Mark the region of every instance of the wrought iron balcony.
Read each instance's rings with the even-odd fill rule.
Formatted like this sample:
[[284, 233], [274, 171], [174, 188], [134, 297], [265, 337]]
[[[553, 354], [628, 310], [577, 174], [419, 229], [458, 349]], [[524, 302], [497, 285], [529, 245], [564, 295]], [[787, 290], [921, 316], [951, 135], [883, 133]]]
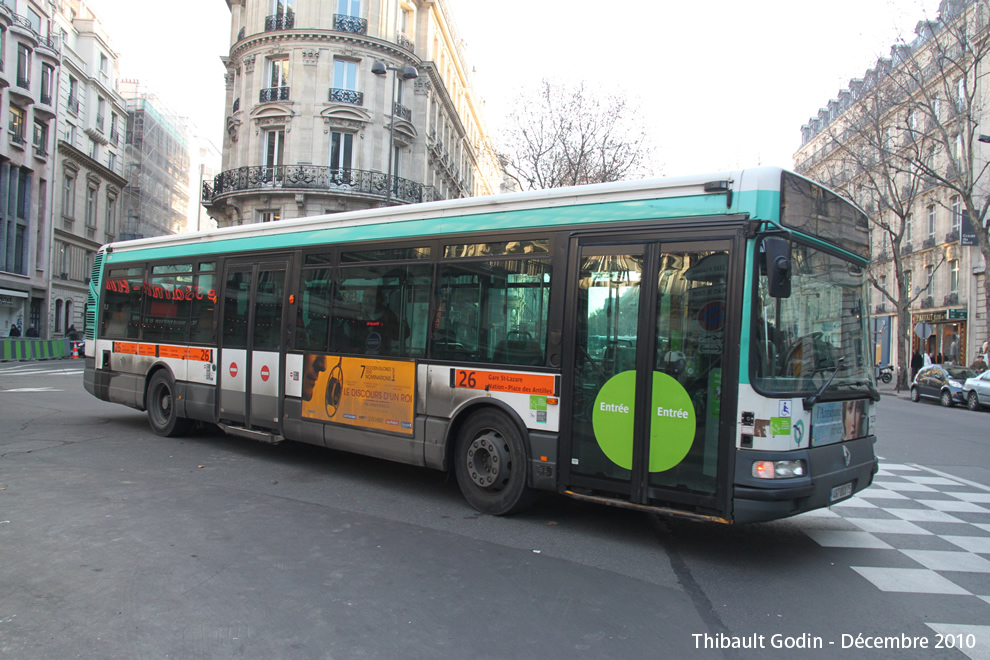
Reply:
[[51, 106], [52, 104], [52, 97], [51, 93], [47, 92], [42, 92], [40, 95], [40, 103]]
[[111, 129], [110, 136], [110, 143], [115, 144], [113, 145], [118, 145], [120, 140], [120, 132], [116, 129]]
[[26, 90], [30, 90], [30, 79], [22, 77], [21, 75], [17, 75], [16, 80], [16, 84], [17, 86]]
[[[204, 182], [202, 202], [208, 204], [223, 195], [245, 191], [283, 190], [288, 191], [305, 190], [347, 195], [351, 194], [378, 197], [382, 199], [388, 197], [389, 177], [381, 172], [306, 165], [284, 165], [275, 167], [248, 166], [222, 172], [215, 177], [212, 187]], [[392, 177], [392, 200], [397, 203], [416, 203], [444, 199], [434, 187], [398, 177]]]
[[936, 244], [936, 240], [934, 236], [931, 236], [923, 240], [923, 249], [933, 248]]
[[959, 241], [960, 235], [958, 230], [953, 230], [946, 234], [945, 241], [947, 243]]
[[261, 103], [277, 101], [285, 101], [289, 100], [290, 87], [275, 87], [271, 88], [266, 88], [261, 90], [259, 96], [259, 102]]
[[410, 109], [397, 102], [393, 102], [393, 116], [396, 116], [407, 121], [411, 121], [412, 114]]
[[336, 31], [360, 34], [367, 34], [368, 21], [365, 19], [348, 15], [334, 14], [333, 19], [333, 29]]
[[41, 158], [47, 158], [48, 154], [46, 146], [42, 144], [34, 143], [34, 153], [36, 157]]
[[929, 308], [934, 307], [934, 300], [933, 296], [927, 296], [921, 300], [921, 308]]
[[959, 297], [957, 292], [948, 294], [944, 297], [943, 306], [957, 305], [959, 302]]
[[294, 12], [285, 12], [287, 13], [267, 16], [265, 20], [265, 31], [270, 31], [292, 29], [294, 25]]
[[911, 243], [912, 242], [908, 242], [901, 247], [901, 256], [907, 255], [913, 252], [913, 247]]
[[68, 99], [68, 108], [71, 113], [78, 116], [79, 108], [79, 101], [77, 97], [70, 95]]
[[364, 93], [352, 90], [337, 88], [330, 88], [329, 93], [329, 100], [330, 102], [351, 104], [360, 106], [363, 105], [363, 94]]

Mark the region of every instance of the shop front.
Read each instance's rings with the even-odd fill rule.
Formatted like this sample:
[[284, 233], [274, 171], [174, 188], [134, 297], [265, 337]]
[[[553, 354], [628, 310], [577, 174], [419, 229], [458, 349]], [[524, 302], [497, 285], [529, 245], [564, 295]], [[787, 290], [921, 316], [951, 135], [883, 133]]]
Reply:
[[968, 313], [966, 309], [958, 308], [912, 314], [912, 354], [919, 350], [929, 355], [934, 364], [949, 363], [967, 365], [966, 343], [967, 321]]

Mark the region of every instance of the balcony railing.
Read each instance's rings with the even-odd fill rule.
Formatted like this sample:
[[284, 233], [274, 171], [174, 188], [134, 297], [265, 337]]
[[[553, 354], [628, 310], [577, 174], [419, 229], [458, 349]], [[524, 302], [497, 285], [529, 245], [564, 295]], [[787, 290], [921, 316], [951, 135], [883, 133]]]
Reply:
[[16, 80], [16, 84], [17, 86], [26, 90], [30, 90], [30, 79], [22, 77], [21, 75], [17, 75]]
[[415, 51], [415, 43], [409, 36], [402, 32], [399, 32], [397, 36], [397, 42], [399, 46], [407, 50], [411, 51]]
[[51, 93], [47, 92], [42, 92], [40, 95], [40, 103], [42, 104], [52, 106], [52, 97]]
[[407, 121], [411, 121], [412, 115], [411, 110], [397, 102], [393, 102], [393, 116], [396, 116]]
[[934, 248], [936, 244], [936, 240], [934, 236], [931, 236], [923, 240], [922, 249]]
[[959, 240], [960, 235], [958, 230], [953, 230], [946, 234], [945, 241], [947, 243], [955, 242]]
[[68, 108], [71, 113], [78, 116], [79, 108], [79, 101], [77, 97], [70, 95], [68, 99]]
[[[333, 168], [325, 166], [297, 165], [284, 165], [275, 167], [248, 166], [222, 172], [215, 177], [213, 185], [204, 182], [202, 202], [209, 204], [220, 196], [243, 191], [280, 189], [285, 190], [307, 190], [341, 194], [355, 194], [368, 195], [384, 199], [388, 197], [389, 177], [383, 172]], [[392, 190], [391, 199], [398, 203], [415, 203], [442, 200], [442, 196], [434, 187], [398, 177], [392, 177]]]
[[41, 158], [47, 158], [48, 154], [46, 146], [42, 144], [36, 143], [34, 145], [34, 153], [36, 157]]
[[333, 21], [333, 29], [336, 31], [360, 34], [367, 34], [368, 21], [365, 19], [348, 15], [334, 14]]
[[901, 247], [901, 256], [907, 255], [913, 252], [913, 248], [912, 243], [908, 242]]
[[118, 130], [112, 128], [110, 134], [110, 143], [115, 145], [119, 145], [120, 138], [120, 134]]
[[267, 16], [265, 20], [265, 31], [270, 31], [292, 29], [294, 25], [294, 12], [285, 12], [287, 13]]
[[927, 296], [921, 300], [921, 308], [929, 308], [934, 307], [934, 300], [933, 296]]
[[265, 88], [260, 91], [259, 98], [259, 102], [261, 103], [277, 101], [285, 101], [289, 100], [290, 87], [275, 87], [271, 88]]
[[337, 88], [330, 88], [329, 93], [329, 101], [331, 102], [351, 104], [360, 106], [363, 105], [363, 94], [364, 93], [352, 90]]
[[959, 302], [959, 297], [957, 292], [948, 294], [944, 297], [943, 306], [957, 305]]

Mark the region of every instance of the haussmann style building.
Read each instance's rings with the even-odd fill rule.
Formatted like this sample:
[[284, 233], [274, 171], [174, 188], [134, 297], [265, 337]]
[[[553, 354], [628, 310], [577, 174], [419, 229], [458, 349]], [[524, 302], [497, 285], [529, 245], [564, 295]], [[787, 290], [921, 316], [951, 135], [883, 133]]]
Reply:
[[498, 193], [502, 180], [497, 154], [490, 146], [480, 106], [447, 2], [440, 0], [226, 0], [231, 12], [231, 48], [226, 59], [226, 120], [221, 171], [202, 190], [203, 204], [220, 227], [398, 204], [404, 204]]

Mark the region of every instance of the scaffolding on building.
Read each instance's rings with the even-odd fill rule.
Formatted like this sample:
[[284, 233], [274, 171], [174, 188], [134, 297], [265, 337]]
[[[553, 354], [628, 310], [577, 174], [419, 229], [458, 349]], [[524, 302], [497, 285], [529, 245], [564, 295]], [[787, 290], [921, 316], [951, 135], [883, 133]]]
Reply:
[[123, 193], [123, 221], [120, 236], [123, 240], [172, 234], [185, 230], [190, 200], [189, 191], [190, 164], [186, 120], [168, 110], [155, 95], [146, 91], [135, 81], [122, 81], [120, 88], [121, 94], [126, 100], [128, 114], [125, 147], [125, 170], [128, 183]]

